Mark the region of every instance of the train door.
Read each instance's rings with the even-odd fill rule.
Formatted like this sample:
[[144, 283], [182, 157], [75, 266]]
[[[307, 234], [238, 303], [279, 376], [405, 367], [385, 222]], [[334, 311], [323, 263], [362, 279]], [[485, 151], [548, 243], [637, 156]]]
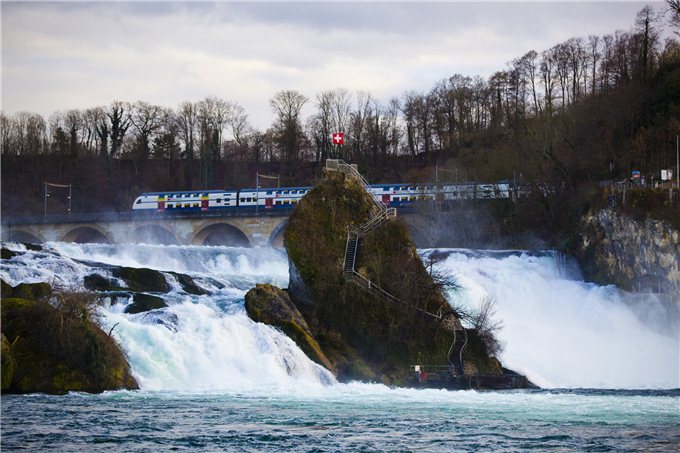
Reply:
[[165, 196], [163, 195], [159, 195], [157, 201], [157, 207], [159, 211], [164, 211], [165, 209]]
[[273, 204], [274, 206], [273, 199], [274, 198], [266, 198], [265, 201], [265, 209], [273, 209]]
[[391, 204], [391, 195], [389, 194], [383, 194], [382, 197], [382, 202], [385, 206], [389, 207]]
[[203, 211], [207, 211], [209, 207], [209, 199], [208, 194], [203, 194], [201, 197], [201, 210]]

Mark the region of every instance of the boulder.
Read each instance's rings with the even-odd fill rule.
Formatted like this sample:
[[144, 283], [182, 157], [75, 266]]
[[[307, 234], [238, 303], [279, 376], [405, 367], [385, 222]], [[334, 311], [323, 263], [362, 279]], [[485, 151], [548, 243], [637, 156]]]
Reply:
[[9, 259], [13, 257], [18, 255], [18, 253], [3, 247], [0, 250], [0, 258], [3, 259]]
[[115, 291], [121, 289], [110, 279], [97, 273], [91, 274], [84, 277], [84, 285], [86, 289], [93, 291]]
[[14, 287], [3, 281], [1, 284], [2, 298], [8, 298], [13, 297], [32, 300], [43, 299], [52, 294], [52, 287], [47, 283], [22, 283]]
[[152, 292], [167, 293], [170, 289], [163, 273], [155, 270], [144, 268], [119, 267], [110, 269], [114, 277], [123, 279], [127, 284], [129, 289], [133, 291], [144, 292]]
[[197, 285], [191, 277], [185, 274], [170, 272], [178, 281], [181, 286], [183, 290], [189, 294], [198, 295], [205, 295], [209, 293]]
[[157, 296], [143, 293], [135, 293], [133, 296], [133, 302], [124, 309], [125, 313], [135, 314], [163, 308], [168, 306], [163, 299]]
[[292, 339], [310, 359], [330, 370], [334, 371], [332, 365], [313, 336], [305, 320], [288, 296], [286, 292], [270, 284], [258, 284], [245, 295], [245, 307], [249, 316], [255, 321], [278, 327]]
[[[9, 393], [30, 393], [39, 392], [57, 394], [73, 391], [98, 392], [113, 390], [138, 388], [124, 355], [112, 337], [100, 329], [89, 317], [92, 301], [87, 294], [71, 293], [61, 293], [58, 299], [60, 303], [55, 306], [44, 300], [30, 300], [18, 298], [3, 298], [0, 304], [2, 337], [2, 390]], [[4, 367], [9, 363], [8, 371]]]

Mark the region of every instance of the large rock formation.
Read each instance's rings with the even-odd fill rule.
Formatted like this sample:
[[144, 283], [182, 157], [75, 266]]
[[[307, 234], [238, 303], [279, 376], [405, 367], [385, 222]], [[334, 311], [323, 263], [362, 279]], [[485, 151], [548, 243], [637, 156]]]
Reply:
[[[405, 383], [412, 364], [446, 365], [448, 352], [453, 342], [453, 330], [462, 327], [442, 293], [441, 285], [433, 280], [420, 259], [404, 225], [398, 220], [389, 220], [360, 239], [355, 268], [360, 274], [359, 281], [372, 281], [373, 288], [354, 282], [343, 270], [348, 231], [354, 229], [368, 221], [374, 208], [373, 201], [356, 179], [341, 173], [331, 173], [303, 198], [289, 219], [284, 240], [290, 263], [289, 295], [309, 327], [308, 333], [318, 344], [330, 363], [329, 369], [333, 370], [340, 380], [360, 379], [395, 384]], [[498, 375], [502, 372], [497, 362], [489, 357], [474, 331], [469, 331], [470, 347], [464, 358], [466, 365], [482, 373]], [[376, 286], [389, 293], [392, 297], [377, 295]], [[253, 294], [248, 294], [245, 304], [250, 305]], [[282, 327], [279, 319], [269, 323]]]
[[[92, 320], [93, 301], [90, 295], [74, 293], [62, 293], [54, 295], [52, 301], [10, 297], [4, 291], [0, 306], [2, 321], [2, 391], [12, 393], [30, 393], [34, 392], [63, 393], [70, 391], [100, 392], [109, 390], [138, 388], [125, 357], [110, 334], [105, 333]], [[26, 288], [21, 288], [22, 292], [27, 293]]]
[[613, 283], [625, 289], [633, 291], [650, 291], [670, 294], [676, 301], [680, 299], [680, 232], [672, 228], [668, 222], [649, 219], [642, 222], [632, 219], [611, 209], [605, 209], [594, 213], [590, 212], [582, 219], [580, 239], [575, 250], [586, 278], [601, 283]]

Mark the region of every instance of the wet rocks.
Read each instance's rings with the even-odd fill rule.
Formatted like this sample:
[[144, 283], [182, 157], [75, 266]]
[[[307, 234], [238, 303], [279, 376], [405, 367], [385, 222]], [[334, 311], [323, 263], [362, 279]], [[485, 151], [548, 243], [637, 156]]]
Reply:
[[168, 307], [164, 300], [160, 297], [143, 293], [135, 293], [133, 296], [133, 303], [132, 303], [125, 307], [125, 313], [135, 314]]
[[248, 314], [253, 320], [274, 326], [279, 328], [291, 338], [311, 359], [330, 370], [334, 368], [313, 336], [305, 320], [288, 296], [286, 292], [270, 284], [258, 284], [245, 295], [245, 307]]

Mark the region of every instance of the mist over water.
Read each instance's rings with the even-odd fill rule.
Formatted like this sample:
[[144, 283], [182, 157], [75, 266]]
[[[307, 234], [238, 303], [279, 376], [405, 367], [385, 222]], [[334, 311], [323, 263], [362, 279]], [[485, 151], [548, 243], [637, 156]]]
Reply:
[[[440, 271], [455, 277], [462, 289], [449, 295], [451, 300], [466, 307], [475, 307], [487, 296], [496, 301], [496, 319], [502, 320], [504, 326], [499, 335], [505, 347], [500, 359], [505, 366], [525, 374], [538, 385], [544, 387], [629, 388], [678, 388], [680, 384], [680, 348], [679, 329], [675, 320], [666, 318], [657, 301], [650, 300], [647, 310], [639, 304], [633, 310], [626, 302], [627, 295], [612, 286], [601, 286], [581, 281], [578, 270], [555, 253], [491, 252], [439, 249], [449, 255], [439, 265]], [[645, 323], [635, 312], [645, 314]]]

